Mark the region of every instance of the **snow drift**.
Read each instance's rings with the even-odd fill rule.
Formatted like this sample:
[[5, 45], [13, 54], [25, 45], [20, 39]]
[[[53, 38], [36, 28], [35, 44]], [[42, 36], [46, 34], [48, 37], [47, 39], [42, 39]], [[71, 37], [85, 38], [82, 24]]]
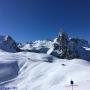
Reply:
[[[4, 58], [3, 59], [6, 63], [10, 62], [10, 60], [14, 61], [16, 60], [18, 64], [19, 69], [18, 74], [16, 77], [14, 77], [6, 82], [7, 81], [2, 82], [1, 84], [3, 83], [2, 87], [17, 87], [18, 89], [19, 90], [64, 90], [71, 89], [71, 87], [66, 87], [69, 86], [70, 86], [70, 82], [71, 78], [73, 81], [74, 79], [75, 85], [79, 85], [73, 88], [77, 90], [89, 90], [90, 86], [89, 83], [90, 85], [90, 63], [87, 61], [80, 59], [66, 60], [68, 59], [59, 59], [54, 57], [50, 55], [44, 54], [34, 53], [28, 52], [12, 53], [0, 52], [3, 55], [0, 55], [0, 59]], [[49, 58], [52, 58], [53, 62], [53, 63], [46, 62], [47, 59], [47, 62]], [[12, 72], [17, 72], [11, 69], [8, 70], [13, 73], [11, 75], [16, 74]], [[2, 75], [0, 72], [0, 76]], [[12, 67], [12, 65], [9, 66]], [[5, 70], [4, 68], [3, 70]], [[9, 57], [6, 57], [7, 56]]]
[[13, 61], [9, 62], [0, 62], [0, 83], [14, 78], [18, 75], [19, 68], [17, 62], [16, 61]]

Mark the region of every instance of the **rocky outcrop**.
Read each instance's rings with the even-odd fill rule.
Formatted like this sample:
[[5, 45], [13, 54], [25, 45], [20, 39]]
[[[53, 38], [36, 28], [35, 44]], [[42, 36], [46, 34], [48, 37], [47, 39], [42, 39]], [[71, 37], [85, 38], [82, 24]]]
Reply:
[[79, 58], [83, 58], [83, 59], [87, 57], [87, 53], [83, 47], [86, 46], [90, 46], [87, 41], [83, 40], [84, 39], [70, 38], [68, 37], [67, 33], [63, 32], [60, 32], [58, 36], [54, 41], [52, 49], [51, 47], [48, 52], [50, 53], [47, 53], [63, 59], [70, 59]]

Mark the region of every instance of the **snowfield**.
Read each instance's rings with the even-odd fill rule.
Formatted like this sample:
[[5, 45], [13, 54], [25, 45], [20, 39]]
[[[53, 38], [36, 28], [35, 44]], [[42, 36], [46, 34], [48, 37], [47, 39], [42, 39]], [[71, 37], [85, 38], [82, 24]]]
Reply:
[[[74, 80], [75, 83], [74, 90], [90, 90], [90, 62], [86, 61], [87, 60], [77, 59], [70, 60], [64, 59], [59, 59], [53, 56], [45, 54], [34, 53], [30, 52], [25, 52], [13, 53], [7, 52], [0, 50], [0, 86], [5, 87], [16, 87], [18, 88], [14, 90], [71, 90], [70, 84], [70, 80]], [[10, 77], [7, 76], [9, 75]], [[54, 62], [51, 62], [52, 61]]]
[[[69, 39], [66, 33], [60, 33], [57, 38], [54, 39], [54, 41], [46, 40], [39, 40], [34, 42], [22, 44], [22, 43], [17, 44], [10, 36], [0, 36], [0, 90], [72, 90], [72, 88], [70, 84], [71, 79], [72, 80], [74, 81], [74, 85], [73, 90], [90, 90], [90, 47], [89, 43], [85, 40], [76, 38], [73, 38]], [[63, 58], [65, 59], [60, 59]], [[74, 59], [77, 58], [79, 59]]]

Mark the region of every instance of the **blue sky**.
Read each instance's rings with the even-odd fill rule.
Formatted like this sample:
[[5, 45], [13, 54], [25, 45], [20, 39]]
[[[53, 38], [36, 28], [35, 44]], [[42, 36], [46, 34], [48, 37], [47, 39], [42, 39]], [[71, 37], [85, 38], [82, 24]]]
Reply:
[[41, 39], [53, 39], [57, 35], [60, 30], [60, 28], [64, 28], [64, 32], [65, 31], [70, 35], [73, 37], [78, 37], [86, 39], [89, 41], [90, 41], [90, 5], [90, 0], [0, 0], [0, 33], [1, 35], [5, 35], [7, 34], [12, 36], [16, 41], [20, 42], [24, 42]]

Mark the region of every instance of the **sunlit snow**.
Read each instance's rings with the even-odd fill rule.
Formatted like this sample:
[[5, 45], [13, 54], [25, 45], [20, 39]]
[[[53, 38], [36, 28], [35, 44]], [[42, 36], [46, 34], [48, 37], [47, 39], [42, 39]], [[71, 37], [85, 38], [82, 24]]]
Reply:
[[[18, 66], [16, 64], [15, 67], [18, 68], [19, 65], [19, 67], [18, 76], [15, 72], [14, 74], [16, 74], [16, 77], [12, 79], [5, 81], [1, 82], [1, 85], [7, 87], [17, 87], [18, 89], [19, 90], [68, 90], [66, 89], [70, 90], [71, 87], [67, 87], [70, 85], [70, 81], [71, 79], [74, 80], [75, 84], [75, 85], [79, 85], [74, 87], [75, 89], [73, 90], [89, 90], [90, 86], [90, 63], [84, 60], [78, 59], [68, 60], [62, 59], [58, 59], [50, 55], [44, 54], [33, 53], [29, 52], [11, 53], [4, 52], [0, 51], [0, 65], [3, 61], [3, 63], [6, 63], [6, 66], [8, 63], [17, 62], [18, 64]], [[10, 66], [7, 66], [7, 68], [3, 69], [3, 71], [1, 69], [0, 76], [1, 78], [2, 76], [4, 77], [2, 78], [7, 77], [5, 76], [9, 74], [7, 72], [11, 73], [13, 76], [12, 70], [14, 70], [14, 68], [10, 69]], [[53, 63], [47, 62], [50, 57], [53, 61]], [[15, 64], [17, 63], [13, 63]], [[1, 74], [3, 73], [3, 75]]]

